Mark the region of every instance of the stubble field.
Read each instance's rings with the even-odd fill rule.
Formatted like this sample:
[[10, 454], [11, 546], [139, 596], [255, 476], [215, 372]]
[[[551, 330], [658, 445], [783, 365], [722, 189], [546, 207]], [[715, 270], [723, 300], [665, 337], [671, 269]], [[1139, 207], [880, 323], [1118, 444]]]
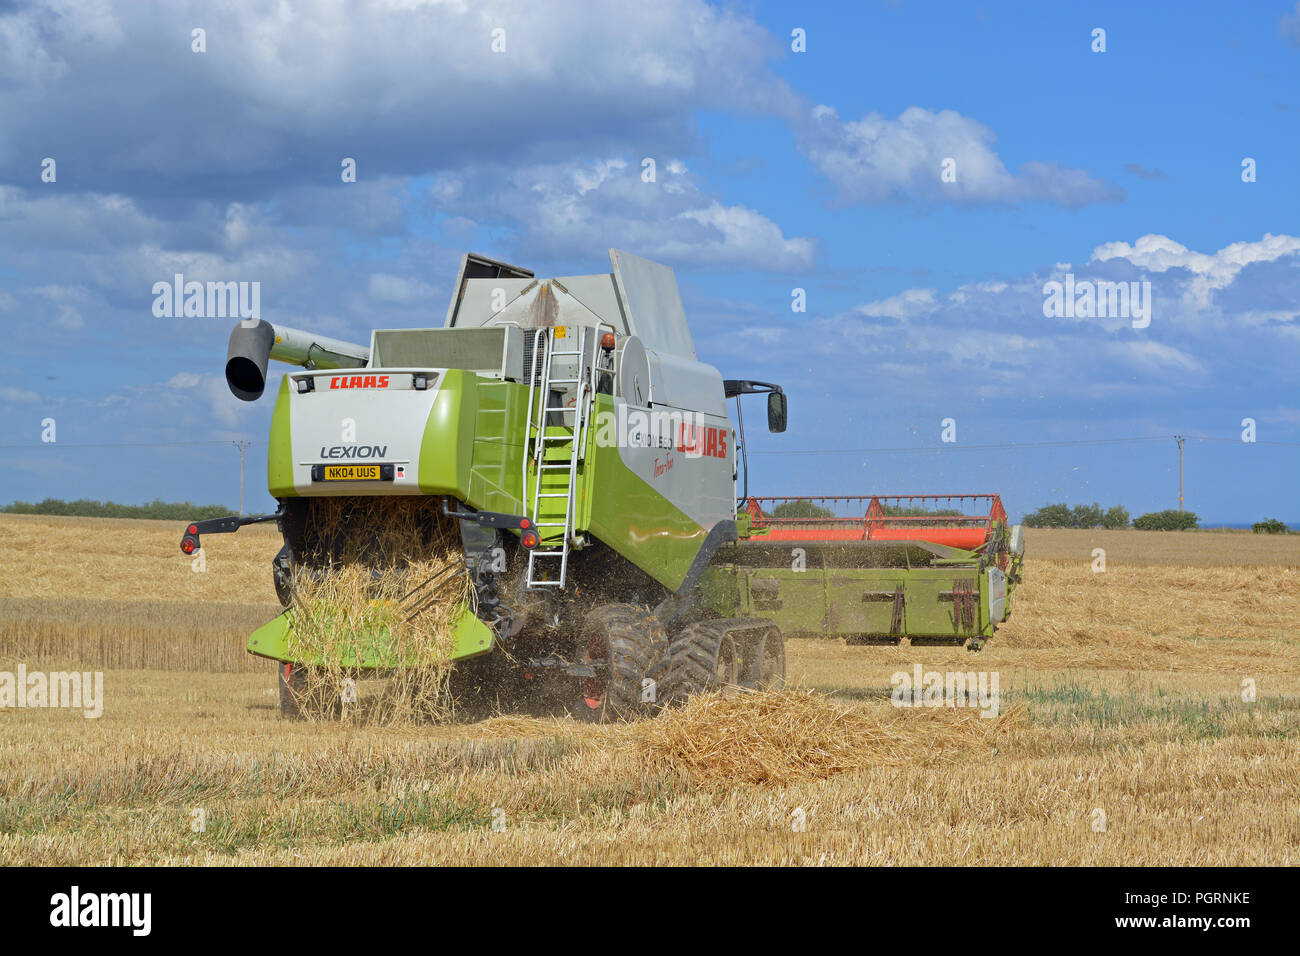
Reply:
[[[216, 864], [707, 864], [1295, 864], [1300, 852], [1300, 537], [1251, 534], [1031, 531], [1014, 616], [981, 654], [931, 647], [847, 647], [837, 640], [789, 642], [790, 683], [815, 696], [703, 700], [650, 722], [602, 726], [508, 716], [468, 725], [387, 728], [282, 721], [270, 666], [243, 654], [247, 632], [278, 612], [268, 566], [280, 542], [273, 529], [256, 526], [205, 541], [206, 570], [197, 573], [177, 549], [180, 529], [171, 523], [0, 515], [0, 668], [104, 670], [105, 703], [98, 720], [67, 710], [0, 709], [0, 862], [11, 864], [105, 863]], [[898, 709], [890, 704], [891, 675], [919, 663], [925, 670], [997, 672], [1002, 716], [988, 720], [969, 710]], [[1095, 548], [1105, 549], [1105, 571], [1096, 571]]]

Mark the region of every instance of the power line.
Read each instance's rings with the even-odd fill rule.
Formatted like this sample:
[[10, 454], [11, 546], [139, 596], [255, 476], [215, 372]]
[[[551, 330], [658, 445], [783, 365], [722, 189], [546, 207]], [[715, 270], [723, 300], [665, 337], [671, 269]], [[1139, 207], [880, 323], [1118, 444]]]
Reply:
[[8, 444], [0, 445], [0, 449], [76, 448], [157, 447], [216, 445], [238, 444], [240, 440], [249, 445], [260, 445], [266, 442], [230, 439], [219, 440], [151, 442], [76, 443], [59, 442]]
[[[922, 453], [952, 450], [969, 451], [1048, 447], [1091, 446], [1126, 443], [1177, 441], [1178, 435], [1117, 438], [971, 444], [949, 443], [927, 446], [827, 449], [753, 450], [749, 454], [773, 456], [798, 456]], [[187, 441], [76, 443], [63, 442], [0, 444], [0, 449], [97, 448], [154, 447], [176, 447], [226, 445], [244, 446], [263, 445], [267, 442], [242, 439]], [[1300, 447], [1300, 442], [1260, 440], [1243, 444], [1240, 439], [1204, 436], [1184, 436], [1186, 441], [1295, 447]]]
[[996, 449], [1109, 444], [1139, 442], [1155, 442], [1168, 440], [1167, 436], [1151, 437], [1049, 441], [1043, 442], [969, 444], [949, 443], [921, 447], [915, 446], [886, 448], [822, 449], [814, 449], [779, 451], [752, 451], [757, 455], [817, 455], [905, 453], [930, 452], [948, 450], [998, 450]]
[[[842, 455], [920, 453], [953, 450], [962, 450], [966, 451], [1048, 447], [1091, 446], [1125, 443], [1150, 443], [1176, 440], [1176, 436], [1147, 436], [1125, 438], [1063, 440], [1056, 441], [971, 444], [943, 443], [936, 445], [881, 448], [823, 449], [778, 450], [750, 451], [752, 455], [789, 456], [800, 455], [816, 456], [825, 455]], [[1189, 441], [1204, 441], [1240, 443], [1240, 439], [1185, 437]], [[1300, 442], [1258, 441], [1248, 444], [1261, 444], [1300, 447]]]
[[1187, 441], [1228, 443], [1237, 444], [1253, 444], [1279, 446], [1300, 446], [1300, 442], [1275, 441], [1267, 440], [1258, 440], [1247, 442], [1242, 442], [1240, 438], [1199, 437], [1193, 436], [1184, 436]]

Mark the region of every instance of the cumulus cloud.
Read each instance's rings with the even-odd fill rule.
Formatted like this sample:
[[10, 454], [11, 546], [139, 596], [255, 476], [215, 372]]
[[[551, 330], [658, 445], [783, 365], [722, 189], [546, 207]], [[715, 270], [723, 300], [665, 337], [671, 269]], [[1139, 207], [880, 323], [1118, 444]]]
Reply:
[[1171, 269], [1186, 269], [1194, 276], [1186, 291], [1188, 301], [1200, 307], [1208, 306], [1212, 292], [1230, 285], [1244, 268], [1254, 263], [1271, 262], [1300, 252], [1300, 238], [1290, 236], [1267, 234], [1260, 240], [1233, 243], [1214, 253], [1196, 252], [1162, 234], [1148, 234], [1141, 237], [1132, 245], [1122, 241], [1103, 244], [1094, 249], [1092, 262], [1126, 261], [1148, 272], [1163, 273]]
[[[690, 113], [703, 107], [785, 112], [794, 97], [767, 66], [781, 51], [781, 43], [747, 17], [692, 0], [624, 5], [615, 17], [599, 0], [568, 0], [540, 5], [523, 0], [501, 0], [488, 8], [469, 3], [366, 0], [345, 4], [207, 4], [148, 0], [136, 3], [76, 3], [74, 13], [51, 0], [0, 13], [0, 168], [50, 155], [85, 188], [146, 194], [263, 195], [305, 176], [338, 185], [341, 158], [356, 158], [360, 177], [416, 174], [509, 156], [538, 158], [548, 150], [691, 141]], [[191, 29], [206, 29], [206, 53], [191, 50]], [[495, 53], [493, 30], [503, 30], [504, 51]]]
[[[1073, 268], [1065, 263], [1008, 279], [965, 283], [948, 292], [915, 287], [852, 307], [834, 316], [783, 324], [746, 321], [771, 355], [790, 356], [791, 375], [810, 366], [821, 370], [820, 386], [838, 394], [913, 395], [921, 384], [928, 399], [958, 391], [1004, 401], [1069, 400], [1077, 408], [1109, 399], [1239, 380], [1240, 367], [1291, 369], [1300, 329], [1300, 312], [1292, 295], [1300, 280], [1300, 238], [1266, 235], [1262, 240], [1233, 243], [1214, 253], [1199, 253], [1163, 236], [1144, 236], [1132, 245], [1121, 242], [1098, 245], [1088, 266]], [[1136, 330], [1128, 317], [1049, 318], [1044, 315], [1044, 283], [1074, 271], [1077, 281], [1151, 281], [1156, 302], [1149, 327]], [[1247, 274], [1247, 270], [1268, 267], [1273, 272]]]
[[85, 287], [51, 284], [38, 287], [33, 290], [36, 296], [48, 303], [35, 317], [39, 320], [69, 331], [77, 331], [85, 328], [85, 322], [80, 308], [92, 300]]
[[854, 314], [870, 317], [883, 317], [903, 319], [930, 313], [937, 308], [936, 291], [932, 289], [909, 289], [897, 295], [859, 306], [852, 310]]
[[127, 340], [158, 321], [152, 314], [154, 283], [171, 283], [179, 273], [188, 281], [260, 282], [263, 307], [283, 307], [294, 300], [324, 259], [335, 259], [337, 238], [325, 227], [292, 226], [273, 217], [262, 205], [187, 203], [183, 210], [146, 211], [135, 198], [94, 193], [43, 194], [42, 190], [0, 187], [0, 259], [33, 284], [0, 292], [0, 309], [19, 312], [16, 322], [75, 332], [91, 327], [101, 330], [129, 317], [133, 321], [122, 328]]
[[[838, 198], [847, 202], [880, 203], [900, 201], [978, 203], [1041, 201], [1071, 207], [1123, 199], [1123, 190], [1079, 170], [1035, 160], [1024, 164], [1015, 175], [1008, 170], [994, 148], [995, 134], [988, 127], [953, 110], [932, 111], [916, 106], [907, 108], [895, 120], [873, 112], [857, 120], [842, 120], [832, 106], [818, 105], [802, 125], [798, 143], [815, 168], [834, 185]], [[956, 179], [946, 183], [941, 177], [947, 167]]]
[[512, 224], [521, 256], [590, 256], [593, 250], [617, 247], [672, 263], [782, 270], [804, 269], [814, 261], [815, 242], [807, 237], [786, 237], [778, 225], [757, 211], [739, 204], [728, 205], [711, 196], [680, 159], [670, 159], [656, 165], [656, 182], [643, 182], [641, 163], [617, 157], [590, 161], [538, 165], [517, 169], [481, 168], [440, 178], [431, 189], [441, 209], [455, 215]]

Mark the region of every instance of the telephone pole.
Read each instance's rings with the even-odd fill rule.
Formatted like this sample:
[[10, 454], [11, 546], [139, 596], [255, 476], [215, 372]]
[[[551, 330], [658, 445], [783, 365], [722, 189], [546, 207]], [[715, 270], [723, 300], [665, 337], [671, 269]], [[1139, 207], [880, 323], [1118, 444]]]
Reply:
[[246, 451], [251, 442], [243, 439], [231, 442], [239, 448], [241, 459], [240, 463], [239, 508], [238, 514], [243, 517], [244, 511], [244, 479]]
[[1183, 468], [1184, 458], [1183, 450], [1184, 442], [1184, 437], [1176, 434], [1175, 439], [1178, 445], [1179, 455], [1179, 500], [1178, 511], [1182, 513], [1184, 502]]

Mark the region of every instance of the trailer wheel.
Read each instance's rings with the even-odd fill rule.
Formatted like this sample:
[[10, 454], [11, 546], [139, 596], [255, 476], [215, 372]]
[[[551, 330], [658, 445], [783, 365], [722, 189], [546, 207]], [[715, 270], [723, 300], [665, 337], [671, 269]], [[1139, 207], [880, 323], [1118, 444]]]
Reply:
[[742, 658], [739, 645], [733, 633], [737, 622], [726, 620], [699, 621], [685, 628], [671, 644], [668, 680], [670, 702], [676, 703], [696, 694], [717, 690], [734, 693], [742, 686], [740, 670]]
[[280, 708], [282, 717], [295, 720], [304, 718], [300, 703], [306, 694], [312, 696], [308, 710], [312, 715], [334, 717], [341, 716], [343, 708], [342, 696], [336, 688], [323, 686], [318, 670], [314, 675], [312, 668], [305, 665], [283, 662], [277, 665]]
[[575, 717], [596, 722], [613, 719], [630, 719], [650, 713], [661, 703], [668, 643], [661, 625], [649, 610], [626, 604], [596, 607], [584, 620], [578, 646], [582, 662], [597, 667], [597, 676], [581, 678], [581, 697], [571, 709]]
[[278, 663], [277, 667], [279, 698], [280, 708], [282, 717], [289, 719], [299, 719], [301, 715], [298, 704], [296, 693], [300, 695], [303, 689], [305, 676], [302, 668], [291, 663]]
[[742, 657], [741, 685], [749, 689], [764, 691], [781, 689], [785, 683], [786, 665], [783, 636], [775, 625], [770, 625], [754, 633], [748, 634], [741, 643]]

